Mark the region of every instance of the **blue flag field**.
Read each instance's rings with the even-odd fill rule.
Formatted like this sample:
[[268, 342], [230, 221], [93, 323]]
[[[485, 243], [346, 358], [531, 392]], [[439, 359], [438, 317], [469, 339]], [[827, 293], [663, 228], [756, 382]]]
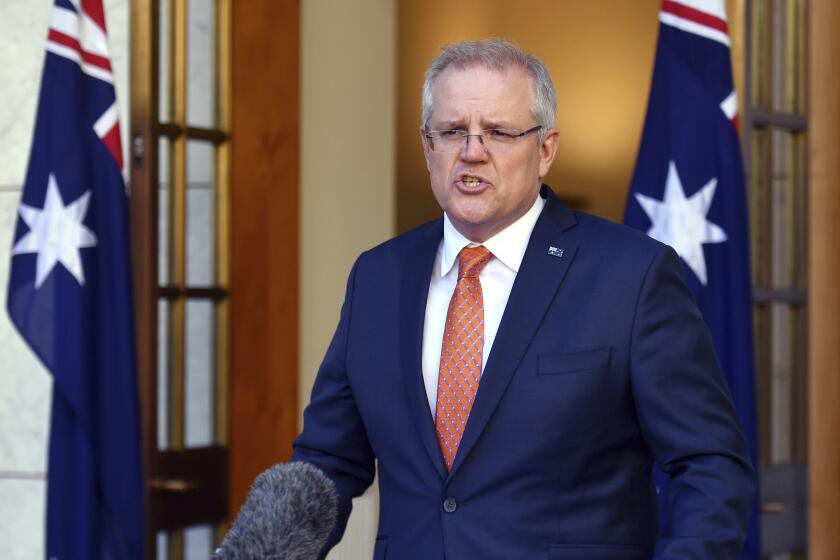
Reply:
[[118, 115], [102, 0], [56, 0], [51, 17], [33, 140], [13, 242], [7, 308], [13, 324], [52, 375], [53, 389], [47, 479], [46, 559], [52, 560], [140, 560], [143, 556], [143, 486], [126, 193], [121, 171], [122, 161]]
[[[664, 0], [659, 16], [660, 28], [647, 114], [624, 222], [675, 248], [685, 264], [685, 278], [710, 329], [718, 359], [727, 378], [754, 464], [758, 466], [756, 415], [752, 337], [752, 313], [747, 196], [737, 125], [737, 98], [733, 87], [728, 30], [723, 0]], [[759, 526], [760, 520], [756, 503], [753, 508], [742, 559], [759, 560], [761, 556]], [[663, 477], [661, 489], [668, 483]]]

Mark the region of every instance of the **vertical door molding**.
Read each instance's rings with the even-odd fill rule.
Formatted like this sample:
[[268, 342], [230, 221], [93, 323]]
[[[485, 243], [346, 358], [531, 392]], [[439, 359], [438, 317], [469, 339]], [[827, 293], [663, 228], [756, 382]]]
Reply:
[[232, 26], [231, 203], [230, 415], [229, 422], [231, 515], [238, 510], [255, 475], [275, 462], [289, 460], [292, 438], [297, 434], [299, 225], [299, 4], [297, 0], [253, 0], [233, 3]]
[[[156, 449], [157, 421], [155, 404], [157, 396], [156, 364], [158, 352], [157, 337], [157, 258], [158, 242], [157, 227], [158, 203], [155, 191], [158, 181], [157, 124], [158, 107], [157, 42], [133, 40], [130, 47], [131, 127], [128, 167], [130, 174], [130, 225], [139, 391], [141, 414], [144, 476], [147, 480], [154, 469], [153, 460]], [[157, 28], [157, 12], [153, 0], [132, 0], [130, 15], [130, 37], [152, 37]], [[149, 530], [155, 515], [148, 484], [144, 493], [146, 512], [144, 522], [146, 528], [145, 557], [150, 560], [155, 558], [155, 534]]]
[[813, 560], [832, 560], [840, 558], [840, 450], [837, 437], [840, 415], [840, 293], [837, 286], [840, 275], [840, 252], [837, 247], [840, 236], [840, 116], [840, 37], [836, 32], [840, 24], [840, 4], [833, 0], [812, 0], [810, 4], [809, 76], [810, 126], [810, 203], [809, 216], [810, 258], [809, 289], [811, 296], [809, 323], [810, 392], [809, 447], [810, 478], [809, 539], [809, 557]]

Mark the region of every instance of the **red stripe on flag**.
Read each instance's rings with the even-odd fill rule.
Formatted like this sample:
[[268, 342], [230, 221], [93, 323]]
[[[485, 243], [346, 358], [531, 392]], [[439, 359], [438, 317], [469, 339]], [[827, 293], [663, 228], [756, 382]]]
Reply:
[[710, 14], [670, 0], [663, 0], [662, 11], [693, 22], [722, 32], [728, 34], [728, 26], [726, 21]]
[[87, 63], [100, 68], [109, 72], [113, 71], [112, 70], [110, 62], [108, 58], [93, 54], [86, 51], [81, 51], [81, 55], [83, 60]]
[[81, 53], [81, 46], [78, 40], [64, 34], [53, 29], [50, 29], [48, 35], [48, 40], [57, 43], [75, 50]]
[[93, 54], [86, 51], [82, 50], [80, 43], [76, 39], [50, 28], [48, 36], [49, 41], [62, 45], [77, 51], [84, 62], [110, 72], [112, 71], [110, 61], [108, 58]]
[[119, 169], [122, 170], [123, 166], [123, 161], [121, 145], [120, 128], [118, 121], [102, 138], [104, 144], [114, 158]]
[[103, 33], [106, 32], [106, 26], [103, 6], [102, 4], [102, 0], [82, 0], [81, 7], [82, 5], [82, 11], [102, 29]]

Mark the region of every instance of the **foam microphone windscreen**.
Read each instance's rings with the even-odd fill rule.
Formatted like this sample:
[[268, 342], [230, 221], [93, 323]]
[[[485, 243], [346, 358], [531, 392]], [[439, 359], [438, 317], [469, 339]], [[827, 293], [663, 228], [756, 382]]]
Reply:
[[316, 560], [335, 525], [337, 514], [337, 495], [334, 483], [323, 471], [308, 463], [296, 462], [275, 465], [260, 474], [253, 483], [248, 496], [229, 531], [213, 557], [220, 560]]

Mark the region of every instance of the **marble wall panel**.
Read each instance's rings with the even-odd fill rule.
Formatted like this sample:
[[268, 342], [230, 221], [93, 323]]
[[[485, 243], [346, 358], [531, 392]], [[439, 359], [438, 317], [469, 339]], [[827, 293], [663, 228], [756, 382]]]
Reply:
[[[12, 185], [17, 186], [22, 185], [29, 151], [39, 89], [39, 84], [51, 7], [50, 3], [45, 1], [34, 2], [14, 1], [0, 3], [0, 66], [3, 78], [0, 82], [0, 166], [0, 185], [7, 186]], [[5, 247], [5, 241], [0, 246]]]
[[[213, 38], [215, 23], [213, 8], [214, 0], [187, 0], [187, 71], [188, 75], [187, 94], [187, 119], [190, 125], [201, 127], [214, 127], [217, 123], [215, 107], [216, 91], [214, 84], [217, 75], [215, 49]], [[170, 121], [170, 115], [169, 60], [171, 53], [169, 42], [168, 29], [170, 17], [170, 0], [159, 0], [160, 34], [158, 46], [160, 70], [159, 79], [159, 114], [162, 121]]]
[[214, 166], [214, 157], [215, 151], [211, 143], [192, 141], [188, 143], [187, 187], [186, 252], [186, 276], [187, 284], [193, 286], [205, 286], [214, 284], [214, 252], [215, 215]]
[[211, 557], [213, 550], [213, 530], [212, 526], [198, 526], [189, 528], [184, 531], [185, 549], [185, 560], [205, 560]]
[[187, 182], [190, 188], [199, 188], [208, 186], [213, 181], [215, 174], [215, 151], [213, 146], [210, 142], [196, 141], [189, 141], [187, 148]]
[[[18, 186], [23, 183], [31, 142], [52, 3], [46, 0], [32, 1], [0, 1], [0, 66], [3, 78], [0, 82], [0, 177], [0, 186]], [[129, 123], [129, 34], [128, 21], [129, 9], [128, 0], [105, 0], [105, 5], [112, 63], [119, 105], [123, 150], [127, 162]]]
[[46, 487], [44, 479], [28, 479], [16, 480], [0, 479], [0, 496], [2, 500], [0, 507], [0, 541], [3, 547], [2, 557], [6, 560], [30, 560], [44, 557], [44, 524], [45, 506], [44, 499]]
[[[10, 248], [20, 195], [19, 190], [0, 190], [0, 300], [3, 310], [0, 315], [0, 378], [0, 471], [12, 472], [41, 473], [45, 472], [48, 417], [51, 394], [51, 378], [13, 327], [5, 310], [7, 295], [7, 280], [10, 263]], [[0, 498], [0, 511], [5, 507], [6, 500]]]
[[187, 119], [190, 125], [202, 127], [214, 127], [216, 123], [215, 100], [216, 62], [214, 38], [215, 17], [212, 0], [188, 0], [187, 67], [188, 76], [187, 87]]
[[209, 185], [191, 185], [187, 192], [186, 249], [186, 276], [187, 284], [191, 286], [207, 286], [215, 284], [215, 208], [214, 201], [215, 193]]
[[213, 444], [215, 431], [215, 374], [214, 303], [209, 300], [191, 300], [186, 303], [186, 316], [185, 419], [185, 442], [188, 447], [199, 447]]

